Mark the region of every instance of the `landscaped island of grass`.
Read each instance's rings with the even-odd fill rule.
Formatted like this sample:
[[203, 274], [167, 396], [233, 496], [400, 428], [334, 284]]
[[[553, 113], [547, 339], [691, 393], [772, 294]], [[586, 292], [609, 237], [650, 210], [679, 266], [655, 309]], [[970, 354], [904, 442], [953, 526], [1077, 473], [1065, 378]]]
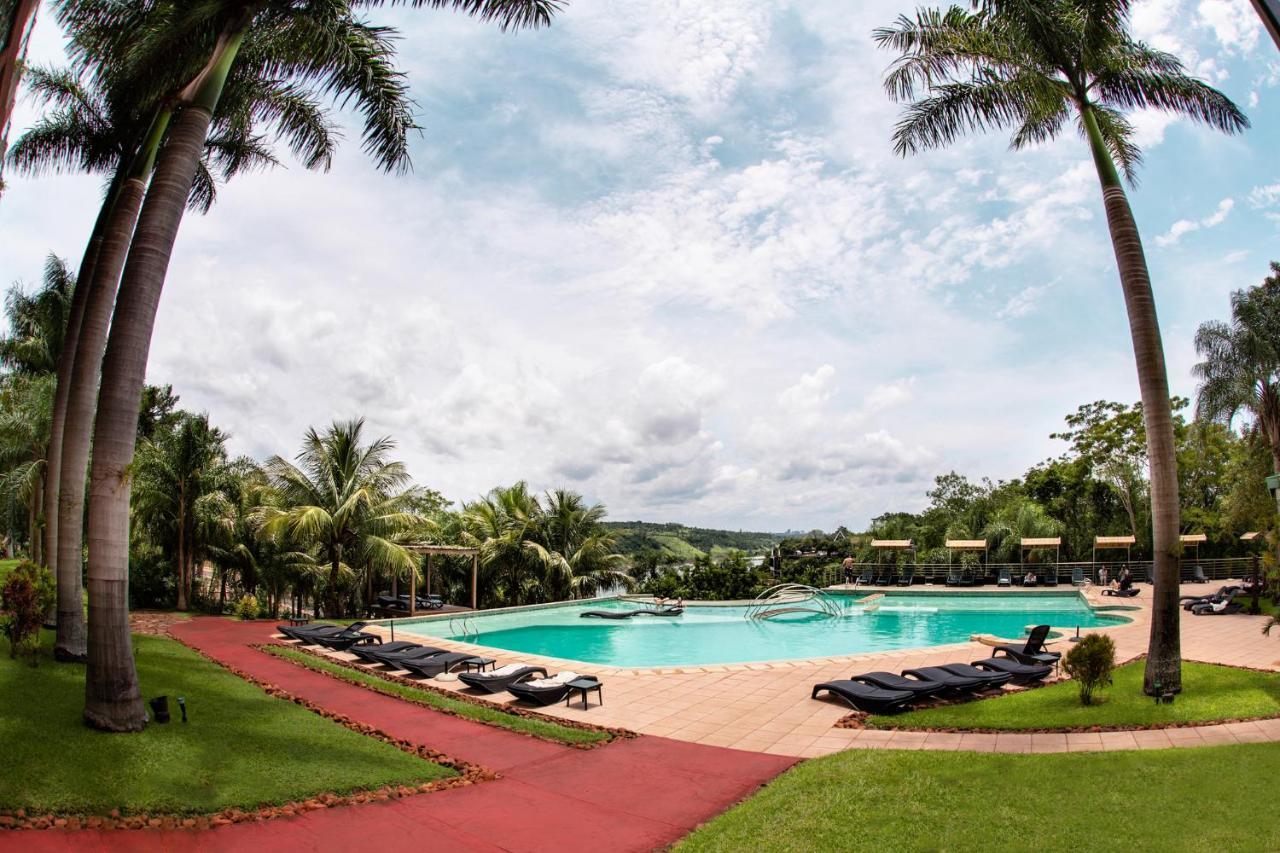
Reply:
[[1280, 715], [1280, 675], [1211, 664], [1183, 663], [1183, 691], [1172, 704], [1157, 705], [1142, 692], [1143, 661], [1135, 661], [1115, 670], [1113, 686], [1101, 690], [1093, 706], [1080, 705], [1078, 686], [1070, 681], [999, 698], [918, 710], [897, 715], [873, 716], [866, 721], [869, 727], [892, 729], [944, 728], [1013, 731], [1043, 729], [1103, 727], [1136, 727], [1200, 723]]
[[502, 710], [446, 696], [434, 691], [388, 680], [372, 673], [361, 672], [302, 651], [284, 646], [264, 646], [264, 651], [289, 660], [316, 671], [323, 672], [384, 694], [428, 705], [461, 717], [554, 741], [571, 744], [597, 743], [609, 739], [610, 735], [605, 732], [567, 726], [544, 720], [513, 714]]
[[[0, 653], [0, 752], [5, 769], [0, 775], [0, 809], [103, 816], [118, 808], [124, 813], [198, 814], [296, 801], [327, 792], [342, 794], [392, 784], [418, 784], [455, 775], [453, 771], [347, 729], [297, 705], [270, 696], [172, 640], [148, 636], [134, 636], [140, 682], [145, 698], [168, 694], [174, 722], [164, 725], [153, 723], [141, 734], [108, 734], [89, 729], [82, 720], [85, 668], [53, 662], [49, 653], [53, 637], [46, 633], [42, 661], [37, 669]], [[190, 722], [182, 724], [176, 698], [186, 698]]]
[[[1280, 835], [1280, 812], [1246, 807], [1252, 792], [1271, 789], [1280, 760], [1280, 743], [1176, 750], [1029, 755], [922, 751], [848, 751], [803, 763], [767, 786], [756, 796], [703, 826], [680, 844], [681, 851], [938, 850], [1273, 850]], [[1245, 807], [1248, 817], [1217, 819], [1212, 816], [1239, 815]]]

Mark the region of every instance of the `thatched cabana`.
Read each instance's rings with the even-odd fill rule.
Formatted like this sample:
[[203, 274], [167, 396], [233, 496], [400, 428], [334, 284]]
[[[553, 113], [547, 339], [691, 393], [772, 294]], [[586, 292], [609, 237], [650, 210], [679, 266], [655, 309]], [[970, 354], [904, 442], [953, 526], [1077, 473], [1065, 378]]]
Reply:
[[1035, 550], [1046, 550], [1052, 548], [1055, 552], [1055, 565], [1060, 562], [1061, 537], [1024, 537], [1020, 539], [1019, 558], [1019, 564], [1023, 563], [1027, 552]]
[[873, 549], [877, 552], [877, 560], [881, 552], [893, 552], [910, 551], [914, 561], [915, 548], [913, 540], [909, 539], [905, 540], [883, 540], [873, 539], [870, 544]]
[[1102, 550], [1118, 550], [1122, 549], [1126, 551], [1125, 561], [1129, 563], [1131, 556], [1131, 548], [1136, 542], [1136, 536], [1131, 535], [1127, 536], [1095, 536], [1093, 548], [1093, 562], [1097, 563], [1097, 551]]
[[945, 545], [948, 550], [948, 566], [952, 561], [952, 553], [955, 551], [976, 553], [980, 551], [983, 555], [983, 563], [985, 564], [989, 555], [988, 543], [986, 539], [964, 540], [957, 540], [949, 539], [945, 541]]

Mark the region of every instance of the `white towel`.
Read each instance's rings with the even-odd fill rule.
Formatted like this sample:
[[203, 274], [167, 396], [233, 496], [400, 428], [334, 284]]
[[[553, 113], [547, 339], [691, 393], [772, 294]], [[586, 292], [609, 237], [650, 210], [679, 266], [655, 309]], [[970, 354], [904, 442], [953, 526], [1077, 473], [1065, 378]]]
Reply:
[[513, 663], [498, 668], [490, 672], [481, 674], [487, 676], [501, 676], [514, 674], [518, 671], [528, 666], [528, 664], [520, 663]]
[[565, 671], [549, 678], [538, 679], [525, 682], [526, 685], [538, 688], [558, 686], [581, 677], [577, 674], [569, 671]]

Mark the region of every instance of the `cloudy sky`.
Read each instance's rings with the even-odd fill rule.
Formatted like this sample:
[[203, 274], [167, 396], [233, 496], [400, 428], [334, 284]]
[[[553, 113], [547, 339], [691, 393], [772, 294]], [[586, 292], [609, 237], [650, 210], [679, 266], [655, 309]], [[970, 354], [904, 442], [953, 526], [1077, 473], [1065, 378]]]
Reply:
[[[424, 127], [410, 176], [380, 175], [350, 143], [326, 175], [296, 166], [240, 178], [224, 188], [212, 214], [186, 220], [169, 274], [149, 372], [229, 431], [236, 453], [292, 455], [306, 427], [363, 414], [377, 433], [391, 433], [416, 478], [459, 501], [524, 477], [536, 488], [568, 486], [608, 505], [611, 516], [765, 530], [862, 525], [884, 510], [920, 508], [933, 475], [950, 470], [1009, 478], [1062, 448], [1047, 437], [1080, 402], [1138, 398], [1128, 332], [1095, 177], [1084, 144], [1072, 135], [1039, 150], [1009, 153], [1006, 139], [992, 135], [903, 162], [893, 155], [889, 138], [897, 110], [879, 86], [889, 56], [876, 51], [868, 34], [913, 5], [889, 0], [575, 0], [549, 30], [511, 34], [447, 13], [379, 13], [403, 31], [402, 55]], [[1254, 129], [1233, 139], [1158, 115], [1135, 116], [1148, 160], [1132, 202], [1146, 238], [1175, 392], [1194, 393], [1192, 334], [1201, 320], [1226, 315], [1229, 291], [1258, 283], [1280, 247], [1280, 57], [1245, 0], [1146, 0], [1135, 5], [1134, 32], [1182, 59], [1248, 110]], [[77, 259], [96, 210], [97, 180], [71, 176], [29, 181], [13, 174], [0, 208], [0, 276], [36, 282], [46, 251]], [[58, 60], [61, 40], [46, 12], [31, 48], [36, 61]]]

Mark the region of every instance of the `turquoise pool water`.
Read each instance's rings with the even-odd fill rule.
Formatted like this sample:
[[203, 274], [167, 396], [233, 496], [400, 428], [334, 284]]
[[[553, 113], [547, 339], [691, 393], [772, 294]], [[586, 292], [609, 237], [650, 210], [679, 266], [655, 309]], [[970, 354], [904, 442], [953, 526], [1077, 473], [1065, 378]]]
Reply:
[[833, 596], [840, 615], [790, 614], [767, 620], [748, 620], [745, 607], [689, 606], [679, 618], [640, 617], [624, 620], [580, 618], [583, 610], [630, 610], [642, 605], [620, 601], [602, 601], [468, 617], [465, 628], [460, 619], [439, 621], [397, 622], [405, 630], [519, 652], [625, 667], [739, 663], [855, 654], [966, 641], [975, 632], [1018, 638], [1028, 625], [1046, 623], [1061, 629], [1114, 625], [1128, 620], [1094, 612], [1076, 593], [1012, 595], [891, 594], [879, 600], [877, 608], [863, 608], [853, 596]]

